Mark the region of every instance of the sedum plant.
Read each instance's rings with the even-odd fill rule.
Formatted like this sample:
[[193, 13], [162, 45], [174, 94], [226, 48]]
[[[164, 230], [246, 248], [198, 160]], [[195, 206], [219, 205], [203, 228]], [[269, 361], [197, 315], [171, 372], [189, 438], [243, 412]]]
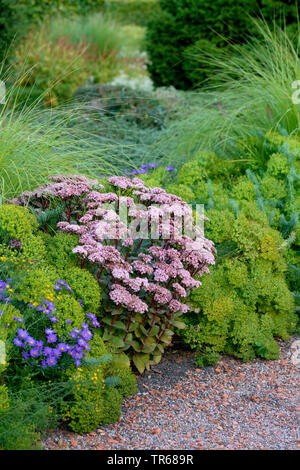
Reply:
[[[160, 188], [148, 188], [140, 178], [112, 177], [100, 184], [96, 181], [79, 176], [54, 176], [48, 185], [41, 186], [31, 193], [27, 192], [11, 202], [29, 207], [42, 222], [41, 229], [47, 231], [51, 230], [51, 215], [57, 206], [62, 208], [57, 228], [64, 233], [76, 235], [78, 239], [77, 245], [71, 250], [77, 257], [78, 266], [88, 270], [98, 280], [102, 293], [102, 306], [97, 318], [101, 320], [104, 341], [125, 352], [141, 373], [152, 365], [159, 362], [165, 349], [171, 342], [175, 328], [184, 328], [185, 324], [179, 318], [190, 309], [184, 300], [192, 290], [200, 286], [200, 276], [209, 272], [208, 265], [214, 264], [213, 243], [204, 237], [201, 229], [194, 226], [193, 211], [180, 197], [170, 194]], [[187, 235], [182, 235], [176, 220], [184, 217], [196, 235], [195, 241]], [[124, 224], [120, 216], [121, 207], [126, 208], [129, 225]]]

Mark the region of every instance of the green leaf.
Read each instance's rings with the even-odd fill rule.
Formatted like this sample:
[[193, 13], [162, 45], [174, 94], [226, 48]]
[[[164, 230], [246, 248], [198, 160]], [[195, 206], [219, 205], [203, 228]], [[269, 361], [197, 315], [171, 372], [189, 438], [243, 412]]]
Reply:
[[160, 338], [160, 342], [161, 341], [168, 344], [171, 342], [171, 336], [165, 334]]
[[160, 329], [159, 326], [155, 325], [152, 327], [150, 334], [149, 332], [149, 336], [154, 336], [158, 333]]
[[155, 349], [156, 348], [156, 344], [144, 344], [142, 347], [142, 348], [141, 352], [146, 353], [152, 353]]
[[120, 330], [126, 331], [126, 325], [122, 322], [118, 320], [119, 321], [115, 321], [113, 325], [113, 327], [117, 328], [118, 329], [122, 329]]
[[186, 325], [184, 322], [176, 320], [171, 320], [170, 323], [171, 324], [177, 328], [179, 329], [183, 329], [187, 326]]
[[119, 337], [115, 336], [111, 336], [110, 338], [110, 342], [113, 343], [111, 344], [117, 347], [123, 347], [124, 345], [124, 340]]
[[133, 339], [133, 336], [130, 332], [127, 336], [125, 341], [124, 341], [125, 343], [130, 345]]
[[141, 375], [144, 372], [145, 368], [145, 364], [142, 359], [141, 356], [137, 355], [138, 356], [133, 356], [132, 360], [137, 369], [140, 373]]
[[157, 364], [161, 361], [162, 355], [163, 354], [157, 354], [153, 356], [153, 361], [156, 365]]
[[107, 378], [106, 378], [104, 382], [105, 386], [109, 387], [114, 386], [116, 386], [120, 384], [121, 382], [120, 378], [116, 376], [111, 376]]

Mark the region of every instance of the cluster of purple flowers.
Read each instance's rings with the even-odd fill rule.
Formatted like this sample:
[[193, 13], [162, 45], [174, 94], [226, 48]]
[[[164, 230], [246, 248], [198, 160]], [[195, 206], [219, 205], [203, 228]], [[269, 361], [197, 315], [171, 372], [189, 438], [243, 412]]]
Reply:
[[[158, 165], [154, 163], [150, 163], [150, 164], [140, 166], [139, 169], [133, 169], [130, 173], [128, 170], [124, 170], [125, 174], [129, 176], [134, 176], [142, 174], [148, 174], [148, 171], [157, 168]], [[167, 172], [176, 171], [176, 169], [175, 167], [167, 166], [165, 168]]]
[[62, 280], [58, 280], [56, 284], [54, 286], [54, 290], [62, 290], [63, 287], [65, 287], [69, 292], [73, 292], [69, 285], [64, 281]]
[[[14, 344], [19, 347], [23, 348], [22, 354], [25, 360], [37, 358], [42, 358], [41, 367], [44, 368], [48, 366], [52, 367], [57, 365], [58, 359], [62, 357], [64, 353], [70, 356], [77, 367], [81, 366], [81, 361], [90, 349], [89, 341], [93, 338], [93, 333], [91, 332], [87, 323], [82, 323], [80, 328], [74, 328], [69, 335], [71, 340], [68, 343], [64, 342], [59, 342], [57, 333], [53, 329], [49, 328], [45, 329], [46, 341], [40, 340], [36, 340], [28, 333], [26, 329], [18, 329], [17, 335], [14, 339]], [[92, 319], [92, 323], [94, 327], [100, 326], [93, 314], [86, 314]]]
[[[58, 322], [57, 316], [53, 315], [56, 309], [54, 305], [53, 301], [48, 300], [44, 300], [41, 305], [34, 306], [31, 302], [29, 305], [30, 307], [42, 312], [49, 316], [50, 322], [54, 323]], [[54, 286], [54, 290], [62, 290], [64, 286], [69, 292], [73, 292], [69, 285], [64, 281], [62, 280], [58, 280], [56, 284]], [[72, 322], [70, 320], [66, 320], [67, 324], [68, 323]], [[82, 307], [82, 303], [80, 303], [81, 305]]]
[[[56, 366], [59, 358], [69, 356], [73, 359], [74, 364], [78, 367], [81, 365], [81, 361], [90, 349], [89, 341], [93, 338], [93, 333], [91, 332], [87, 323], [83, 322], [80, 328], [74, 328], [69, 334], [69, 342], [60, 342], [57, 333], [51, 328], [46, 328], [44, 331], [45, 340], [37, 340], [32, 337], [25, 328], [19, 328], [16, 336], [13, 341], [17, 347], [23, 348], [22, 355], [25, 360], [31, 360], [37, 358], [41, 359], [41, 367], [43, 368]], [[28, 306], [46, 314], [52, 323], [56, 323], [60, 320], [54, 314], [56, 309], [53, 301], [45, 300], [39, 305], [33, 305], [31, 302]], [[62, 290], [63, 287], [72, 293], [72, 290], [68, 284], [62, 280], [58, 280], [54, 286], [54, 290]], [[91, 313], [85, 314], [94, 328], [101, 327], [95, 315]], [[65, 322], [70, 325], [73, 321], [66, 318]], [[18, 319], [14, 317], [15, 320], [22, 321], [22, 319]]]
[[5, 303], [9, 303], [11, 301], [11, 297], [10, 296], [7, 292], [7, 289], [11, 289], [11, 287], [10, 283], [11, 279], [7, 277], [7, 281], [0, 280], [0, 300]]

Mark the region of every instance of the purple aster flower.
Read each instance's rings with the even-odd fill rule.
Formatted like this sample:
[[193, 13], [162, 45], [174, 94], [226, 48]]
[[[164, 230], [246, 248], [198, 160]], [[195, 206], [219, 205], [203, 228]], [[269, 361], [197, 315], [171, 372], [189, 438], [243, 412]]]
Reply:
[[47, 341], [48, 343], [52, 343], [56, 342], [57, 338], [56, 334], [52, 333], [47, 336]]
[[75, 359], [80, 359], [82, 356], [82, 352], [79, 351], [74, 349], [75, 350], [71, 351], [70, 355]]
[[38, 357], [40, 354], [40, 350], [38, 348], [34, 348], [30, 350], [30, 353], [31, 357]]
[[39, 348], [40, 350], [43, 346], [43, 342], [41, 339], [40, 341], [36, 341], [35, 343], [35, 347]]
[[89, 340], [93, 337], [93, 335], [89, 330], [85, 330], [81, 332], [81, 334], [82, 338], [83, 338], [88, 341]]
[[79, 338], [78, 341], [78, 345], [79, 345], [83, 347], [85, 347], [86, 343], [87, 344], [85, 340], [83, 338]]
[[71, 320], [67, 319], [65, 320], [67, 324], [71, 324], [73, 322]]
[[22, 354], [25, 360], [28, 360], [29, 356], [29, 354], [27, 352], [23, 351]]
[[48, 329], [45, 330], [45, 332], [47, 335], [54, 334], [55, 333], [53, 329], [48, 328]]
[[26, 341], [30, 346], [35, 346], [35, 342], [34, 338], [30, 337], [32, 336], [27, 336]]
[[70, 337], [73, 338], [77, 338], [78, 335], [80, 331], [78, 328], [74, 328], [70, 334]]
[[67, 346], [69, 346], [64, 343], [59, 343], [57, 347], [57, 349], [61, 352], [66, 352], [67, 350]]
[[18, 329], [18, 335], [21, 339], [25, 339], [29, 336], [27, 331], [22, 329]]
[[58, 322], [58, 321], [57, 317], [53, 316], [51, 318], [50, 316], [50, 321], [54, 323]]
[[46, 356], [51, 356], [52, 354], [52, 348], [49, 347], [45, 347], [43, 350], [43, 354]]
[[52, 352], [52, 356], [56, 358], [59, 358], [61, 355], [61, 353], [59, 349], [57, 348], [55, 349], [53, 349]]
[[44, 360], [42, 360], [41, 365], [42, 369], [43, 368], [47, 367], [47, 362]]
[[51, 366], [55, 366], [57, 363], [56, 358], [52, 356], [50, 356], [49, 358], [48, 356], [46, 363], [47, 361], [47, 365]]
[[81, 363], [79, 359], [76, 359], [74, 362], [74, 364], [77, 366], [75, 367], [80, 367]]
[[24, 345], [22, 341], [18, 338], [16, 336], [13, 341], [16, 346], [20, 347], [24, 347]]
[[62, 289], [60, 285], [56, 284], [54, 286], [54, 290], [61, 290]]
[[167, 166], [166, 169], [168, 171], [176, 171], [176, 168], [169, 166]]

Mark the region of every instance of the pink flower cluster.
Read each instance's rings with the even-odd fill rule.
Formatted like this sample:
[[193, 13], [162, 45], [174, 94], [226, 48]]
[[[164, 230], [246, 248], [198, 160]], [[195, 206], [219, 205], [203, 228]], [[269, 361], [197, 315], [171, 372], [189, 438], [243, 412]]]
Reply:
[[[190, 225], [194, 225], [192, 209], [180, 197], [167, 193], [163, 188], [148, 188], [140, 178], [114, 177], [108, 178], [109, 192], [104, 192], [104, 187], [94, 180], [79, 176], [55, 176], [49, 185], [45, 185], [32, 193], [23, 194], [16, 202], [20, 204], [29, 203], [41, 208], [39, 201], [49, 200], [49, 196], [60, 200], [65, 204], [64, 220], [58, 223], [58, 228], [63, 232], [78, 234], [78, 246], [72, 251], [77, 254], [80, 265], [90, 269], [97, 278], [106, 294], [105, 312], [114, 312], [114, 318], [129, 318], [126, 339], [134, 314], [149, 315], [148, 321], [143, 323], [153, 328], [159, 317], [163, 317], [160, 337], [166, 329], [173, 316], [188, 312], [188, 304], [182, 303], [182, 299], [187, 298], [191, 290], [201, 286], [199, 279], [203, 273], [209, 273], [208, 265], [214, 264], [214, 247], [212, 242], [199, 234], [195, 240], [181, 233], [177, 219], [184, 217]], [[125, 204], [128, 210], [126, 223], [120, 218], [120, 207]], [[139, 227], [148, 231], [149, 237], [139, 237]], [[131, 227], [138, 229], [133, 235]]]

